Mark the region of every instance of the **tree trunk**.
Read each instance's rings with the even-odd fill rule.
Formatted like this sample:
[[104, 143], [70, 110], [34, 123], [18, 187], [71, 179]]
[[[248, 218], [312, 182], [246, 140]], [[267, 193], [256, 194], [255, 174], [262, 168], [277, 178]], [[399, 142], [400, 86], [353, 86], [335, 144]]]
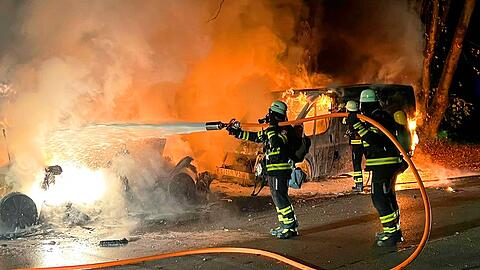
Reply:
[[419, 95], [417, 95], [418, 112], [420, 113], [420, 119], [424, 119], [428, 117], [427, 113], [427, 109], [429, 104], [429, 97], [431, 85], [430, 78], [430, 66], [432, 59], [434, 55], [434, 51], [437, 33], [439, 13], [439, 0], [434, 0], [432, 6], [432, 17], [430, 27], [427, 38], [427, 42], [424, 54], [424, 57], [422, 73], [422, 83]]
[[475, 4], [475, 0], [466, 0], [455, 32], [450, 50], [446, 60], [440, 80], [439, 86], [432, 101], [432, 103], [428, 110], [430, 116], [426, 124], [425, 131], [428, 138], [432, 139], [436, 138], [439, 127], [449, 103], [449, 90], [462, 49], [464, 37], [466, 33]]

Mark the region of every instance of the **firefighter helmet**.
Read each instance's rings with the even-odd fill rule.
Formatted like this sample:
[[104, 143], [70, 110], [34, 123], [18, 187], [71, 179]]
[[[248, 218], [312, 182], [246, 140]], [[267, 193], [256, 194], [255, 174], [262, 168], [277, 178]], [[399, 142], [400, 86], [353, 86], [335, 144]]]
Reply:
[[407, 123], [407, 118], [405, 112], [401, 110], [394, 112], [394, 118], [395, 122], [401, 125], [406, 125]]
[[356, 101], [351, 100], [347, 102], [346, 107], [347, 111], [352, 112], [357, 112], [358, 110], [358, 105]]
[[366, 89], [362, 91], [360, 97], [360, 102], [363, 103], [374, 102], [378, 101], [374, 90], [370, 89]]
[[278, 113], [284, 116], [286, 116], [287, 109], [287, 105], [284, 102], [280, 101], [276, 100], [278, 101], [274, 101], [271, 105], [270, 110], [274, 112]]

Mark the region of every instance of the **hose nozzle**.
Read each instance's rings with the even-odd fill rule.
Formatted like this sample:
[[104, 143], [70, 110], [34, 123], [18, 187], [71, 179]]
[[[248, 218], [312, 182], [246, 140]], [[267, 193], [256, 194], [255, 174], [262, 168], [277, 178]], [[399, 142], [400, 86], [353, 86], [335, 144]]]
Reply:
[[229, 125], [219, 121], [214, 121], [216, 122], [209, 122], [205, 123], [205, 127], [207, 131], [212, 130], [220, 130], [228, 126]]

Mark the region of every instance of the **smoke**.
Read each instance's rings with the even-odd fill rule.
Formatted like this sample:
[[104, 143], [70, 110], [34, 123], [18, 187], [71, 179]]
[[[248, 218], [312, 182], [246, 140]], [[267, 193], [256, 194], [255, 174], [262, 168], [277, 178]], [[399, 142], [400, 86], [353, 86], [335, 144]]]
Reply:
[[[419, 18], [409, 7], [407, 1], [325, 1], [321, 2], [296, 0], [266, 1], [241, 0], [224, 2], [217, 18], [210, 20], [217, 12], [220, 1], [153, 1], [77, 1], [71, 0], [21, 1], [7, 0], [1, 2], [0, 81], [15, 90], [2, 98], [1, 118], [8, 131], [8, 146], [14, 160], [6, 180], [20, 190], [28, 189], [38, 173], [51, 162], [65, 156], [45, 146], [53, 131], [62, 128], [72, 128], [90, 122], [143, 122], [228, 120], [233, 117], [243, 121], [254, 121], [266, 113], [266, 109], [272, 100], [271, 91], [296, 87], [310, 87], [342, 82], [347, 83], [364, 81], [413, 82], [418, 78], [421, 55], [422, 32]], [[234, 149], [236, 141], [220, 131], [187, 135], [168, 139], [165, 152], [175, 160], [186, 154], [194, 156], [199, 167], [211, 169], [222, 162], [225, 151]]]
[[423, 58], [423, 27], [416, 9], [415, 1], [404, 1], [398, 0], [376, 1], [372, 0], [362, 1], [347, 1], [323, 1], [321, 6], [322, 10], [322, 18], [317, 19], [315, 27], [322, 33], [321, 44], [316, 55], [318, 64], [317, 71], [331, 74], [335, 79], [344, 83], [390, 83], [417, 84], [420, 77]]

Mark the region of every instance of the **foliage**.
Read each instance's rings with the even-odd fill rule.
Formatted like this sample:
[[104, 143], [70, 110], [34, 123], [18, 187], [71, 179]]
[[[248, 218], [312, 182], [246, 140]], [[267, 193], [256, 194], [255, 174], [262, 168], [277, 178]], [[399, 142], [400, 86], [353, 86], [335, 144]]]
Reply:
[[446, 124], [452, 128], [457, 129], [461, 127], [465, 122], [467, 120], [471, 117], [474, 107], [472, 103], [468, 102], [461, 98], [457, 96], [450, 97], [450, 105], [447, 110], [444, 117]]

